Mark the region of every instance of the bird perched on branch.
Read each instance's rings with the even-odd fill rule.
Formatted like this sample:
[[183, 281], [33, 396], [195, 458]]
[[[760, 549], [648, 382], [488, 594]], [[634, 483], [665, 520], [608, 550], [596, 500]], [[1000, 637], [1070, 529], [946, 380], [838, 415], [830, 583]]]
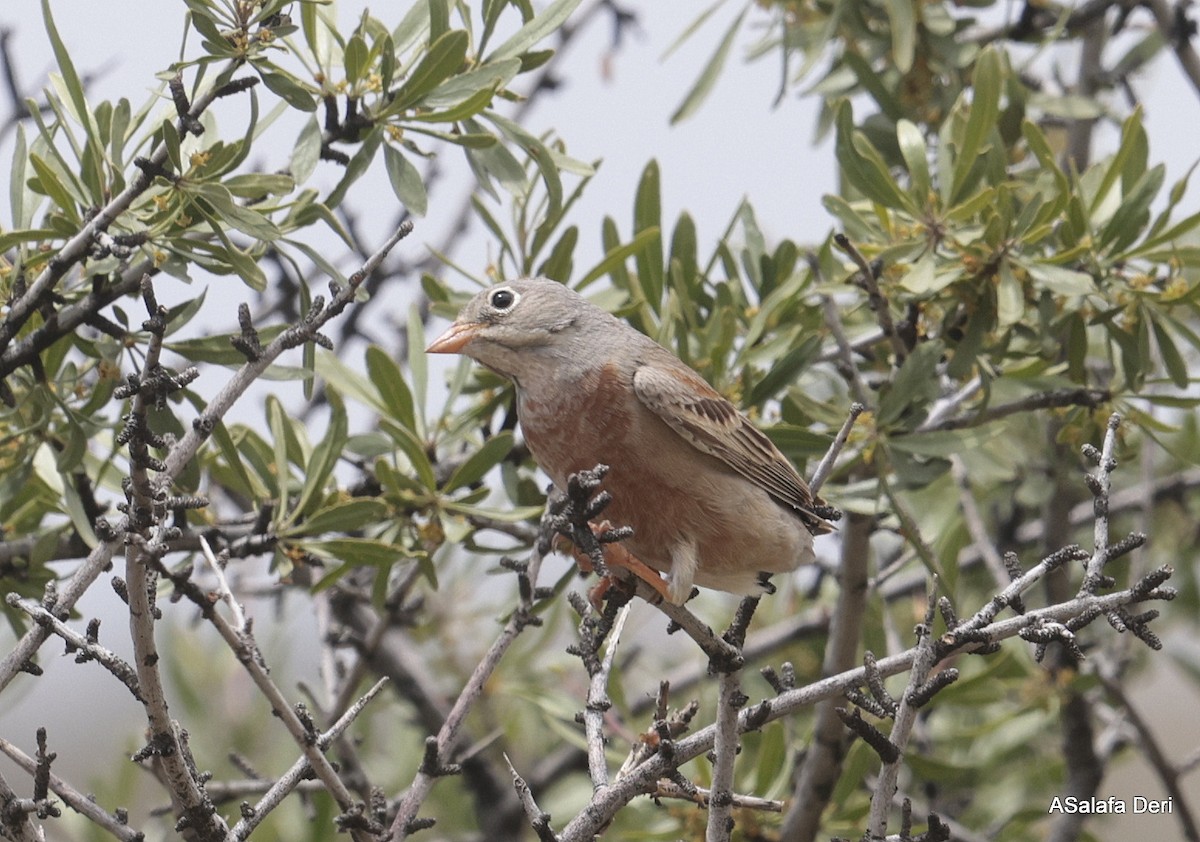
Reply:
[[614, 524], [634, 529], [623, 545], [638, 561], [668, 576], [667, 584], [651, 572], [657, 590], [677, 605], [688, 599], [694, 585], [742, 594], [762, 591], [761, 573], [785, 573], [814, 560], [813, 537], [832, 529], [815, 511], [818, 504], [805, 481], [772, 442], [698, 374], [662, 346], [553, 279], [533, 278], [512, 281], [481, 291], [466, 304], [453, 325], [429, 345], [427, 352], [464, 354], [515, 383], [518, 418], [532, 455], [558, 488], [565, 490], [568, 476], [601, 463], [611, 466], [602, 486], [613, 496], [603, 515]]

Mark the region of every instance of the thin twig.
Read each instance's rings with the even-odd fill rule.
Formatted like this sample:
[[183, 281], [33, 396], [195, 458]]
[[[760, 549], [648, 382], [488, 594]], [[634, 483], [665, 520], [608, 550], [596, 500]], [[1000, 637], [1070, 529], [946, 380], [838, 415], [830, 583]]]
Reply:
[[529, 785], [512, 764], [511, 759], [505, 754], [505, 760], [512, 776], [513, 784], [526, 815], [540, 842], [558, 842], [558, 837], [554, 834], [550, 824], [551, 817], [549, 813], [543, 812], [537, 804]]
[[845, 332], [836, 300], [829, 296], [823, 296], [822, 301], [824, 320], [834, 339], [838, 354], [835, 361], [839, 372], [847, 382], [855, 402], [863, 406], [870, 406], [868, 390], [863, 382], [854, 359], [854, 350]]
[[874, 312], [881, 331], [890, 343], [894, 357], [894, 366], [899, 367], [908, 355], [908, 349], [896, 329], [891, 313], [889, 304], [878, 284], [878, 269], [867, 260], [844, 233], [836, 233], [833, 238], [836, 245], [850, 257], [859, 270], [857, 277], [859, 285], [867, 292], [869, 305]]
[[605, 657], [600, 661], [599, 668], [590, 677], [586, 706], [583, 714], [586, 738], [589, 771], [594, 789], [607, 785], [608, 777], [605, 751], [604, 716], [611, 706], [611, 701], [608, 695], [607, 686], [621, 637], [631, 604], [626, 602], [620, 609], [606, 638], [607, 646]]
[[1192, 45], [1190, 34], [1186, 31], [1181, 31], [1180, 24], [1185, 22], [1176, 11], [1182, 7], [1170, 5], [1166, 0], [1147, 0], [1146, 4], [1153, 13], [1157, 25], [1163, 37], [1172, 47], [1183, 71], [1196, 93], [1200, 96], [1200, 55]]
[[[669, 798], [689, 801], [705, 808], [710, 803], [711, 791], [703, 787], [685, 788], [670, 780], [661, 780], [652, 794], [655, 799]], [[730, 798], [732, 808], [779, 813], [783, 812], [784, 802], [775, 800], [733, 793]]]
[[[715, 725], [710, 725], [685, 738], [673, 743], [670, 758], [656, 754], [607, 787], [596, 792], [587, 808], [574, 817], [559, 834], [560, 842], [588, 842], [627, 803], [642, 793], [653, 790], [659, 780], [668, 776], [681, 765], [711, 749], [715, 738]], [[1156, 588], [1147, 590], [1136, 587], [1100, 596], [1084, 596], [998, 622], [967, 636], [950, 633], [939, 642], [947, 652], [978, 647], [1016, 637], [1021, 631], [1049, 621], [1063, 622], [1087, 614], [1106, 611], [1152, 599], [1170, 599], [1172, 592]], [[865, 668], [860, 666], [802, 687], [786, 691], [738, 714], [739, 734], [792, 714], [819, 701], [841, 696], [849, 689], [864, 685], [866, 678]], [[914, 648], [878, 661], [877, 672], [883, 679], [910, 669], [918, 653]]]
[[17, 594], [9, 593], [6, 598], [7, 604], [26, 613], [39, 625], [49, 629], [69, 644], [71, 648], [81, 653], [77, 660], [94, 660], [103, 666], [127, 688], [135, 698], [141, 700], [137, 676], [132, 666], [111, 651], [73, 630], [44, 607], [32, 600], [20, 598]]
[[872, 838], [883, 838], [886, 834], [892, 799], [897, 790], [899, 774], [902, 768], [903, 754], [916, 721], [919, 705], [917, 695], [926, 684], [938, 659], [932, 629], [936, 592], [936, 579], [929, 593], [924, 624], [918, 628], [918, 641], [907, 686], [894, 717], [894, 723], [889, 736], [890, 747], [895, 750], [895, 757], [885, 761], [874, 788], [867, 825], [868, 835]]
[[[49, 788], [70, 808], [123, 842], [142, 842], [144, 835], [99, 806], [93, 797], [79, 792], [58, 775], [51, 773], [49, 777]], [[0, 751], [31, 776], [37, 772], [37, 761], [8, 740], [0, 738]]]
[[1121, 418], [1119, 414], [1113, 413], [1109, 418], [1101, 451], [1097, 452], [1090, 444], [1084, 448], [1084, 453], [1096, 462], [1097, 466], [1095, 473], [1087, 475], [1087, 484], [1094, 496], [1094, 507], [1093, 552], [1087, 563], [1085, 575], [1079, 593], [1094, 593], [1105, 578], [1103, 570], [1109, 559], [1109, 498], [1111, 490], [1111, 473], [1116, 467], [1116, 461], [1113, 455]]
[[998, 587], [1005, 588], [1010, 581], [1000, 554], [991, 541], [972, 491], [965, 464], [959, 455], [955, 454], [950, 457], [952, 475], [958, 485], [960, 508], [968, 532]]
[[[246, 839], [259, 823], [312, 773], [307, 757], [302, 756], [270, 788], [260, 801], [231, 829], [230, 838], [238, 841]], [[387, 683], [387, 678], [379, 680], [326, 731], [315, 738], [315, 748], [322, 753], [342, 735]]]
[[847, 417], [831, 445], [813, 473], [809, 482], [810, 489], [815, 496], [832, 471], [838, 455], [845, 446], [855, 422], [866, 408], [862, 403], [856, 402], [851, 404]]
[[217, 559], [205, 538], [201, 536], [199, 541], [203, 556], [207, 562], [217, 581], [217, 590], [223, 600], [229, 607], [234, 616], [234, 628], [240, 631], [248, 632], [247, 620], [243, 608], [234, 595], [224, 572], [224, 564]]
[[738, 729], [738, 713], [745, 705], [746, 697], [741, 688], [741, 669], [721, 673], [719, 681], [716, 718], [714, 724], [712, 786], [708, 807], [705, 842], [729, 842], [734, 825], [732, 814], [734, 775], [736, 759], [739, 750]]
[[[457, 698], [436, 736], [426, 742], [426, 758], [407, 791], [403, 794], [390, 830], [391, 838], [397, 842], [406, 839], [413, 831], [418, 811], [439, 777], [454, 772], [448, 760], [458, 741], [458, 737], [467, 715], [483, 693], [484, 687], [510, 646], [525, 628], [539, 620], [533, 613], [533, 602], [536, 592], [536, 580], [523, 578], [519, 590], [522, 594], [520, 604], [512, 613], [504, 628], [476, 666]], [[535, 575], [540, 567], [540, 553], [535, 546], [529, 568]], [[520, 573], [519, 577], [527, 577], [529, 573]]]

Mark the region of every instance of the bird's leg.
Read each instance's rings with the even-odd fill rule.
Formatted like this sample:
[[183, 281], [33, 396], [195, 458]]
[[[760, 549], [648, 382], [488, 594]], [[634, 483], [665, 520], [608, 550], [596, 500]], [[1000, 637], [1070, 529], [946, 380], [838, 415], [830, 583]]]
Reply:
[[[668, 585], [658, 573], [632, 554], [619, 542], [605, 542], [600, 545], [608, 572], [589, 593], [589, 600], [598, 609], [609, 589], [621, 581], [614, 575], [614, 571], [624, 571], [627, 575], [646, 581], [661, 598], [669, 599]], [[588, 555], [575, 547], [572, 552], [580, 569], [586, 572], [591, 572], [595, 569]], [[598, 537], [614, 528], [606, 519], [598, 524], [589, 524], [593, 533]]]

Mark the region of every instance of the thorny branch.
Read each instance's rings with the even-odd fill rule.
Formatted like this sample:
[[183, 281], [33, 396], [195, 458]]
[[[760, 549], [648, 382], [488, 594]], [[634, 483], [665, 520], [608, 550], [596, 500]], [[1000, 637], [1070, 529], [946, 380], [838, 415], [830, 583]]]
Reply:
[[[160, 561], [180, 534], [166, 522], [171, 510], [204, 505], [204, 500], [171, 496], [170, 485], [231, 406], [283, 351], [310, 341], [322, 341], [320, 329], [349, 305], [364, 277], [411, 228], [411, 224], [398, 230], [344, 288], [334, 285], [328, 308], [318, 299], [301, 323], [286, 330], [238, 370], [184, 437], [177, 441], [153, 433], [147, 421], [147, 410], [187, 383], [194, 373], [174, 374], [160, 365], [159, 356], [165, 331], [165, 310], [157, 304], [149, 277], [143, 276], [141, 285], [149, 316], [144, 326], [152, 335], [141, 374], [131, 376], [115, 397], [133, 399], [121, 440], [129, 446], [130, 468], [122, 521], [116, 528], [102, 519], [95, 524], [101, 542], [60, 593], [49, 587], [43, 607], [47, 621], [31, 628], [0, 666], [0, 690], [21, 670], [30, 668], [32, 656], [52, 632], [65, 631], [51, 620], [65, 615], [111, 559], [120, 536], [124, 536], [127, 562], [125, 588], [130, 607], [131, 633], [134, 641], [136, 682], [127, 682], [143, 701], [150, 726], [150, 741], [135, 759], [153, 759], [169, 781], [168, 787], [181, 810], [182, 822], [201, 838], [224, 839], [228, 831], [207, 796], [179, 725], [171, 719], [159, 673], [153, 626], [160, 612], [155, 603], [156, 580], [165, 570]], [[323, 759], [314, 755], [317, 771], [325, 770], [326, 785], [338, 792], [337, 777]], [[106, 657], [94, 642], [85, 641], [84, 653], [99, 659]], [[151, 455], [151, 449], [167, 450], [164, 460]], [[227, 640], [237, 639], [237, 632], [227, 627]], [[348, 796], [343, 787], [339, 801], [348, 806]], [[289, 706], [274, 700], [276, 709], [290, 710]], [[309, 740], [302, 725], [296, 732]], [[362, 832], [351, 826], [354, 836]]]
[[[856, 688], [868, 683], [885, 704], [865, 703], [871, 711], [896, 719], [890, 738], [878, 735], [879, 747], [887, 747], [884, 771], [877, 780], [869, 830], [882, 838], [894, 800], [897, 777], [917, 710], [957, 677], [955, 670], [936, 668], [956, 652], [992, 652], [1000, 642], [1018, 635], [1036, 644], [1040, 654], [1049, 640], [1072, 642], [1075, 634], [1098, 616], [1108, 616], [1117, 630], [1129, 630], [1153, 647], [1157, 641], [1145, 626], [1154, 613], [1133, 618], [1126, 607], [1150, 600], [1170, 600], [1175, 591], [1162, 585], [1171, 574], [1170, 567], [1154, 570], [1124, 590], [1105, 594], [1082, 588], [1077, 598], [1036, 610], [1028, 610], [1020, 598], [1048, 572], [1078, 559], [1110, 558], [1113, 548], [1106, 543], [1097, 554], [1072, 546], [1052, 553], [1023, 574], [1010, 559], [1005, 566], [1013, 581], [973, 615], [960, 623], [945, 600], [940, 603], [949, 629], [939, 637], [932, 635], [933, 596], [915, 648], [881, 660], [869, 658], [864, 666], [836, 673], [799, 689], [771, 673], [778, 694], [726, 717], [719, 709], [717, 721], [686, 738], [662, 740], [657, 750], [633, 754], [615, 780], [596, 786], [591, 803], [554, 836], [540, 811], [536, 813], [544, 825], [538, 836], [568, 842], [592, 838], [630, 799], [657, 791], [664, 780], [687, 787], [678, 770], [684, 763], [715, 747], [736, 745], [737, 736], [821, 701], [845, 695], [866, 701]], [[727, 808], [734, 796], [726, 783], [715, 774], [710, 805], [708, 839], [728, 839], [729, 826]], [[908, 687], [899, 702], [887, 700], [881, 679], [906, 671], [910, 673]], [[746, 703], [736, 694], [737, 666], [722, 674], [722, 681], [734, 676], [720, 694], [723, 699]], [[860, 719], [854, 728], [862, 734], [878, 733]], [[1008, 606], [1020, 612], [1012, 618], [999, 621], [998, 616]], [[1119, 542], [1124, 553], [1141, 538]], [[936, 816], [930, 816], [930, 826], [944, 827]], [[1107, 463], [1103, 452], [1096, 452], [1102, 469]], [[647, 586], [638, 592], [650, 597], [652, 589]]]
[[427, 738], [424, 759], [412, 783], [399, 799], [399, 806], [390, 828], [391, 838], [398, 841], [407, 838], [414, 832], [428, 826], [430, 822], [418, 818], [419, 810], [438, 778], [459, 773], [462, 768], [450, 760], [467, 715], [481, 696], [486, 683], [513, 642], [527, 627], [540, 625], [541, 619], [535, 612], [535, 605], [550, 594], [536, 586], [536, 578], [540, 569], [542, 552], [535, 546], [527, 563], [515, 565], [518, 584], [519, 603], [499, 635], [481, 659], [456, 699], [437, 735]]

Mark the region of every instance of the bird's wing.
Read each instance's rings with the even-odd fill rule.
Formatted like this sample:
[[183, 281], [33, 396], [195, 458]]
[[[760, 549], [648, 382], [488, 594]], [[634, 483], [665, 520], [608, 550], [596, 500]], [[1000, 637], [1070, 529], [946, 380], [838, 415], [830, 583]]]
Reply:
[[792, 465], [766, 436], [729, 402], [700, 377], [682, 364], [668, 368], [653, 362], [637, 368], [633, 380], [635, 393], [642, 404], [653, 412], [678, 434], [699, 450], [720, 460], [796, 512], [815, 535], [827, 532], [833, 528], [814, 512], [815, 501], [811, 491]]

